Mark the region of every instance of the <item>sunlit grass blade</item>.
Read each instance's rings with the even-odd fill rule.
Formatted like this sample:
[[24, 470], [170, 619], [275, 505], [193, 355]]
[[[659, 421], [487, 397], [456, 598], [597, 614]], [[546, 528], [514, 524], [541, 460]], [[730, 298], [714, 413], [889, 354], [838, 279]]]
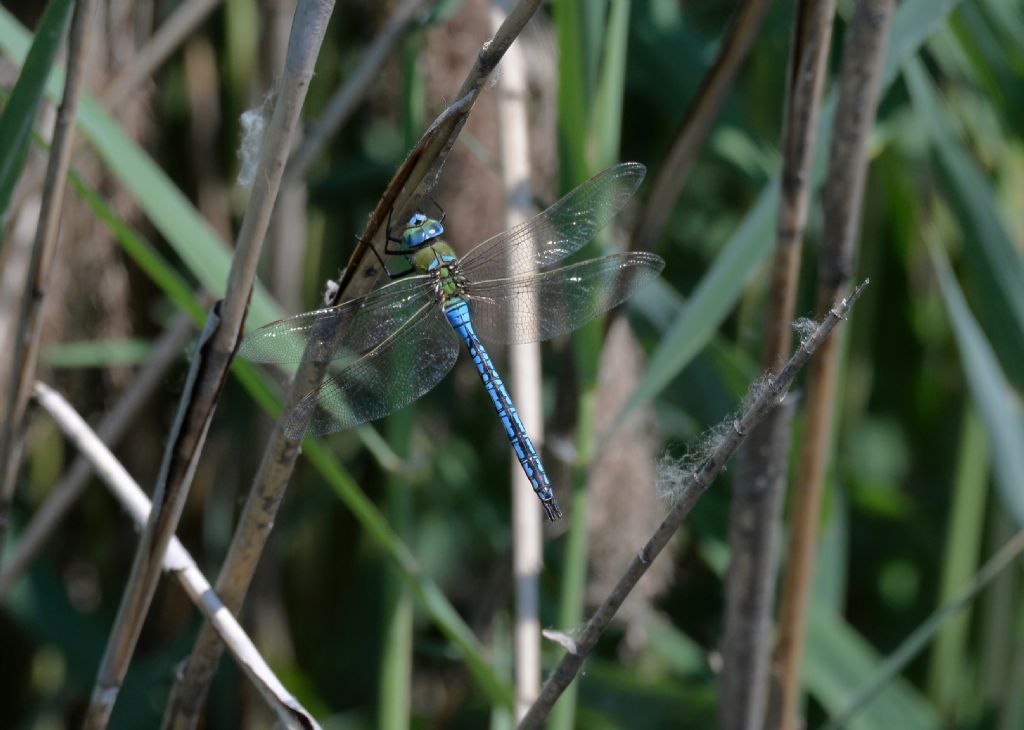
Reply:
[[34, 123], [45, 92], [46, 84], [55, 58], [64, 38], [74, 5], [73, 0], [51, 0], [44, 13], [27, 54], [23, 54], [24, 62], [19, 76], [0, 118], [0, 230], [6, 229], [13, 190], [22, 171], [31, 141]]
[[908, 61], [905, 70], [905, 78], [922, 125], [929, 132], [942, 173], [942, 180], [947, 190], [946, 198], [958, 217], [966, 243], [964, 251], [969, 267], [969, 274], [975, 283], [975, 301], [979, 315], [1011, 377], [1020, 386], [1024, 386], [1024, 263], [1004, 224], [990, 183], [945, 127], [932, 85], [919, 60]]
[[965, 375], [972, 398], [984, 422], [992, 450], [996, 479], [1003, 503], [1019, 526], [1024, 526], [1024, 448], [1024, 409], [1000, 368], [991, 344], [987, 340], [970, 310], [943, 254], [936, 246], [931, 251], [942, 293], [961, 355]]
[[152, 350], [151, 343], [140, 339], [113, 339], [77, 342], [68, 342], [46, 346], [42, 350], [42, 361], [51, 367], [62, 368], [102, 368], [116, 366], [136, 365], [146, 361]]
[[[953, 499], [950, 509], [938, 601], [940, 605], [953, 599], [960, 587], [966, 583], [977, 569], [977, 564], [982, 545], [988, 495], [988, 481], [991, 459], [983, 426], [975, 408], [968, 406], [964, 412]], [[928, 685], [929, 695], [939, 708], [958, 720], [965, 718], [958, 700], [964, 696], [962, 673], [970, 655], [968, 639], [970, 613], [966, 612], [948, 622], [938, 635], [931, 656]]]
[[[855, 692], [861, 688], [869, 678], [877, 676], [883, 667], [883, 660], [864, 638], [831, 610], [812, 603], [808, 628], [807, 649], [803, 672], [803, 681], [807, 688], [829, 713], [834, 715], [847, 708]], [[881, 690], [862, 706], [850, 722], [842, 726], [854, 730], [877, 730], [881, 728], [899, 728], [903, 730], [937, 730], [943, 726], [934, 708], [908, 681], [898, 676], [890, 676]]]

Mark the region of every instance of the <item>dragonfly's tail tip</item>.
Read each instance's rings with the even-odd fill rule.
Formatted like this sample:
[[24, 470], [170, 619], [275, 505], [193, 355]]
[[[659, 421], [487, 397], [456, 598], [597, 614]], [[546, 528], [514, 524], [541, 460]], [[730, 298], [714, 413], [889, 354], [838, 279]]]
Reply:
[[550, 500], [543, 500], [542, 505], [544, 509], [547, 520], [551, 522], [557, 521], [563, 517], [563, 514], [557, 501], [553, 496]]

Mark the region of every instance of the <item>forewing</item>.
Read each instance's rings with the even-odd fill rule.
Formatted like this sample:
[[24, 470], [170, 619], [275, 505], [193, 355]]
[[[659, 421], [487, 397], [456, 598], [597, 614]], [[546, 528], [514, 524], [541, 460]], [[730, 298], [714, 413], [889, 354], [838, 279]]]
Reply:
[[465, 255], [460, 262], [463, 273], [472, 281], [509, 278], [533, 272], [563, 259], [581, 248], [618, 213], [633, 195], [644, 177], [645, 167], [638, 163], [630, 162], [613, 166], [584, 182], [537, 216], [481, 243]]
[[656, 277], [664, 267], [664, 262], [659, 256], [646, 252], [630, 252], [609, 255], [539, 274], [467, 284], [466, 293], [477, 333], [485, 342], [513, 344], [545, 340], [572, 331], [627, 299]]
[[285, 427], [286, 434], [295, 439], [302, 435], [308, 437], [335, 432], [383, 417], [411, 403], [433, 388], [451, 369], [458, 356], [459, 340], [440, 308], [434, 302], [430, 302], [362, 357], [337, 371], [318, 388], [300, 401]]
[[308, 312], [271, 323], [257, 329], [245, 338], [239, 348], [239, 356], [247, 360], [264, 363], [289, 363], [310, 360], [326, 362], [341, 358], [351, 359], [374, 347], [432, 299], [432, 289], [428, 277], [417, 276], [394, 282], [363, 297], [345, 302], [337, 306]]

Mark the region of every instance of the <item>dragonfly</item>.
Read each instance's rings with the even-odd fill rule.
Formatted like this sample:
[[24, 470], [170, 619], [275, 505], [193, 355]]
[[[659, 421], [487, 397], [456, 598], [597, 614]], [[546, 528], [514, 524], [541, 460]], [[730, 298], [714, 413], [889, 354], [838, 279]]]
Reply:
[[462, 341], [466, 346], [516, 456], [551, 522], [563, 516], [543, 463], [484, 344], [502, 345], [540, 341], [566, 334], [625, 301], [661, 273], [665, 261], [650, 252], [616, 253], [555, 268], [548, 268], [578, 251], [624, 207], [641, 183], [646, 167], [629, 161], [613, 166], [584, 182], [535, 217], [487, 239], [459, 258], [444, 238], [444, 215], [432, 219], [420, 211], [411, 216], [399, 237], [386, 232], [385, 254], [406, 257], [411, 266], [407, 274], [357, 299], [267, 324], [248, 335], [240, 345], [239, 356], [257, 363], [292, 363], [309, 360], [331, 366], [323, 383], [300, 400], [283, 426], [285, 434], [293, 438], [325, 435], [383, 417], [412, 403], [436, 386], [455, 365]]

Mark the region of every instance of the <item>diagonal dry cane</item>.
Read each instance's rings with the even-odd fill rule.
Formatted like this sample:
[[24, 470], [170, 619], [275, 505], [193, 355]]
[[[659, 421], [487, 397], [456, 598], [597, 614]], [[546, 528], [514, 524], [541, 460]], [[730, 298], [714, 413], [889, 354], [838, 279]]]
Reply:
[[175, 532], [227, 371], [239, 338], [253, 287], [255, 272], [298, 118], [333, 7], [332, 0], [301, 0], [296, 8], [285, 66], [278, 84], [275, 106], [261, 150], [260, 160], [249, 202], [238, 237], [224, 300], [215, 308], [190, 375], [190, 392], [182, 401], [175, 427], [168, 441], [160, 476], [153, 495], [153, 510], [142, 535], [116, 621], [109, 638], [85, 720], [85, 727], [96, 728], [106, 727], [160, 576], [163, 556]]
[[[379, 263], [370, 249], [381, 234], [390, 210], [402, 214], [418, 200], [415, 194], [422, 184], [428, 190], [433, 184], [472, 107], [498, 62], [540, 5], [540, 0], [521, 0], [481, 52], [453, 102], [432, 124], [398, 169], [375, 208], [342, 276], [334, 285], [334, 294], [327, 299], [327, 304], [363, 295], [373, 287], [380, 274]], [[284, 435], [284, 419], [279, 419], [275, 425], [216, 584], [217, 592], [231, 610], [238, 611], [244, 599], [299, 454], [300, 441]], [[189, 659], [178, 675], [163, 721], [164, 728], [192, 728], [197, 723], [203, 703], [222, 651], [220, 640], [204, 622]], [[300, 365], [285, 400], [284, 414], [288, 414], [303, 397], [317, 387], [326, 374], [326, 364], [308, 359]], [[317, 333], [310, 341], [324, 340], [330, 342], [344, 333]]]
[[[772, 617], [781, 526], [781, 512], [790, 444], [791, 408], [776, 408], [751, 434], [738, 457], [737, 475], [732, 488], [729, 523], [730, 564], [726, 581], [726, 606], [722, 652], [723, 666], [720, 688], [719, 721], [721, 730], [747, 730], [761, 727], [766, 705]], [[776, 368], [790, 350], [802, 244], [810, 200], [812, 169], [836, 0], [801, 0], [796, 9], [784, 107], [783, 156], [774, 259], [765, 315], [761, 367], [765, 372]]]
[[[288, 691], [272, 671], [231, 613], [225, 610], [203, 574], [176, 536], [170, 542], [162, 563], [164, 570], [173, 574], [202, 614], [213, 621], [245, 675], [265, 699], [284, 727], [319, 728], [314, 718]], [[133, 521], [140, 529], [145, 523], [152, 506], [143, 490], [108, 448], [101, 438], [60, 394], [42, 382], [35, 382], [34, 397], [42, 408], [47, 411], [64, 434], [105, 484]]]
[[[189, 315], [181, 313], [155, 344], [151, 356], [121, 395], [113, 409], [104, 416], [96, 430], [103, 443], [112, 447], [121, 441], [144, 406], [149, 403], [152, 395], [162, 383], [169, 369], [181, 358], [187, 344], [194, 334], [194, 323]], [[94, 473], [93, 466], [83, 457], [79, 455], [47, 497], [46, 501], [21, 531], [9, 555], [0, 568], [0, 601], [7, 594], [61, 524], [85, 489]]]
[[749, 432], [772, 410], [778, 406], [799, 371], [821, 345], [839, 322], [845, 319], [850, 309], [869, 283], [866, 279], [848, 295], [835, 303], [811, 335], [807, 337], [787, 363], [757, 393], [747, 409], [722, 436], [698, 470], [684, 481], [679, 498], [650, 538], [633, 559], [616, 585], [584, 626], [578, 639], [564, 638], [568, 650], [546, 681], [537, 700], [518, 726], [519, 730], [542, 728], [556, 701], [577, 675], [586, 659], [633, 588], [681, 525]]

